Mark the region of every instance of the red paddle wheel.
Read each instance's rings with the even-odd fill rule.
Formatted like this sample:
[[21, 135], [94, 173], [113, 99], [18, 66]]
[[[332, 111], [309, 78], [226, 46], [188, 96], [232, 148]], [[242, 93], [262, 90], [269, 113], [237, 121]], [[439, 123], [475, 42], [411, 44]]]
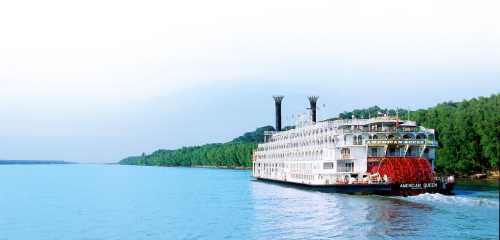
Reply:
[[378, 173], [382, 176], [387, 175], [390, 179], [392, 183], [423, 183], [432, 182], [434, 179], [434, 177], [431, 165], [427, 159], [416, 157], [383, 157], [378, 165], [377, 163], [369, 169], [369, 172], [374, 173]]

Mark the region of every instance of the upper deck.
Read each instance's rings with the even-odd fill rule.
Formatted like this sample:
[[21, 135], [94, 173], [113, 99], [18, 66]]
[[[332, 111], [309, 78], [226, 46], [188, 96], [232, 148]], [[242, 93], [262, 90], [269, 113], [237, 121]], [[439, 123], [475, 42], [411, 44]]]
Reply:
[[[414, 155], [418, 152], [422, 153], [423, 149], [435, 148], [439, 145], [435, 139], [434, 130], [417, 126], [414, 121], [402, 121], [393, 117], [380, 117], [369, 119], [355, 119], [322, 121], [314, 124], [305, 124], [301, 125], [296, 128], [285, 131], [275, 132], [265, 132], [265, 142], [258, 145], [255, 152], [257, 159], [264, 159], [268, 156], [283, 157], [291, 154], [320, 155], [327, 149], [369, 147], [369, 157], [385, 155], [391, 156], [408, 155]], [[401, 151], [395, 149], [405, 149]]]
[[[368, 135], [367, 140], [401, 140], [400, 144], [421, 144], [434, 145], [438, 143], [435, 140], [435, 133], [434, 129], [428, 129], [417, 125], [415, 121], [401, 120], [395, 117], [378, 117], [367, 119], [349, 119], [329, 120], [313, 123], [297, 125], [296, 128], [281, 132], [271, 131], [265, 132], [264, 143], [275, 143], [298, 138], [311, 138], [326, 137], [326, 140], [331, 137], [355, 134], [358, 135]], [[370, 141], [371, 144], [381, 144], [381, 141]], [[420, 140], [418, 141], [407, 141], [409, 140]]]

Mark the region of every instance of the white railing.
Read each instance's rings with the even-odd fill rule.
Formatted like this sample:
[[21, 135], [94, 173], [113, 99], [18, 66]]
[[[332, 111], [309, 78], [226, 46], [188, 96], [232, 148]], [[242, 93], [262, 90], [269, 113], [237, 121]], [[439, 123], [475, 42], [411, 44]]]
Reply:
[[359, 177], [355, 178], [351, 177], [348, 173], [337, 173], [333, 174], [323, 174], [317, 175], [317, 180], [324, 184], [388, 184], [391, 182], [390, 178], [386, 177], [385, 179], [381, 177], [377, 174], [371, 175], [364, 177]]

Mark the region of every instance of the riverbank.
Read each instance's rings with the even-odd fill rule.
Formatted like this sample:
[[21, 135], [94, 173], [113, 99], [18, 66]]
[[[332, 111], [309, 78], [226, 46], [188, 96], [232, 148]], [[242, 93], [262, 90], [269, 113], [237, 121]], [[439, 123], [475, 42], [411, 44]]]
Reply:
[[465, 179], [499, 179], [500, 177], [499, 171], [497, 170], [495, 171], [490, 171], [477, 173], [471, 174], [456, 174], [455, 176], [456, 178]]
[[253, 168], [249, 167], [233, 166], [211, 166], [200, 165], [196, 166], [191, 166], [191, 168], [209, 168], [220, 169], [224, 169], [241, 170], [250, 170]]

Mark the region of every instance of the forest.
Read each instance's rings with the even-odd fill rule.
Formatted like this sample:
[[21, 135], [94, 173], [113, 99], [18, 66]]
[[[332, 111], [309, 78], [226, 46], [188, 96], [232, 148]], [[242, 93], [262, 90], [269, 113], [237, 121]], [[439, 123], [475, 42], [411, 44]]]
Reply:
[[[498, 170], [500, 157], [500, 94], [495, 94], [488, 97], [481, 97], [459, 102], [445, 102], [430, 108], [411, 111], [404, 109], [384, 109], [377, 106], [340, 113], [338, 119], [355, 118], [367, 118], [385, 114], [393, 116], [399, 115], [401, 119], [407, 119], [408, 117], [424, 127], [436, 129], [439, 145], [436, 162], [436, 169], [439, 173], [454, 174], [468, 174], [493, 170]], [[120, 161], [120, 164], [170, 166], [203, 166], [226, 167], [251, 167], [252, 153], [258, 143], [263, 141], [264, 132], [274, 130], [273, 126], [266, 126], [247, 133], [226, 143], [220, 144], [208, 144], [200, 146], [186, 147], [174, 150], [158, 150], [148, 155], [144, 154], [140, 156], [130, 157]]]
[[208, 144], [200, 146], [184, 147], [180, 149], [172, 150], [158, 150], [149, 155], [143, 154], [139, 156], [130, 157], [120, 161], [120, 164], [139, 165], [168, 166], [205, 166], [239, 168], [247, 168], [251, 166], [252, 154], [258, 143], [262, 142], [264, 138], [264, 132], [275, 130], [271, 125], [255, 129], [255, 131], [249, 132], [229, 142], [221, 144]]
[[442, 103], [432, 108], [419, 110], [410, 113], [410, 118], [417, 121], [417, 123], [429, 128], [436, 128], [439, 145], [436, 162], [436, 167], [438, 172], [453, 174], [469, 174], [477, 172], [486, 172], [492, 170], [498, 170], [499, 166], [500, 156], [500, 94], [496, 94], [489, 97], [481, 97], [459, 102], [450, 102]]

